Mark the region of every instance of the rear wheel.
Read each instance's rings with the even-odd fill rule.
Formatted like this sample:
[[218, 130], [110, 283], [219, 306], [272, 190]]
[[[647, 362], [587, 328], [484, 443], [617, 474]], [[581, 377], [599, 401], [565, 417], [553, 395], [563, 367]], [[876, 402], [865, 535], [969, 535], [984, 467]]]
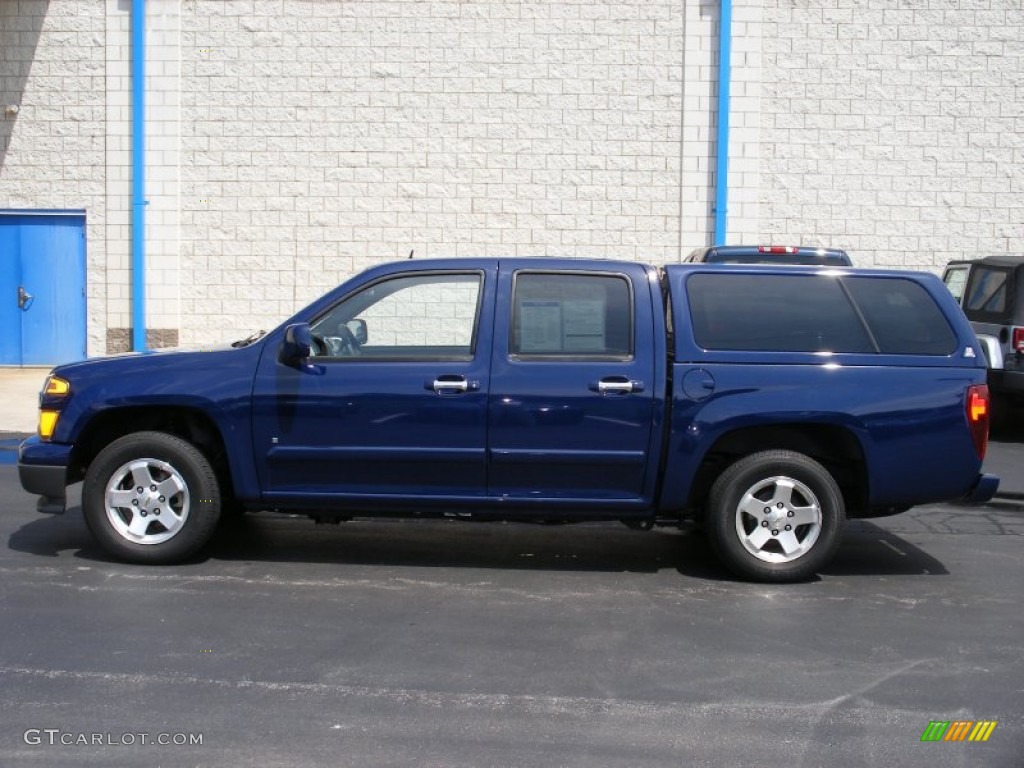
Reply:
[[217, 477], [206, 457], [190, 443], [173, 435], [159, 432], [138, 432], [118, 439], [102, 450], [89, 466], [82, 489], [83, 512], [87, 526], [104, 549], [121, 559], [142, 563], [172, 563], [189, 557], [207, 543], [214, 531], [220, 514], [221, 501]]
[[712, 486], [707, 507], [708, 527], [713, 545], [725, 564], [739, 575], [756, 581], [783, 582], [802, 580], [812, 576], [831, 559], [838, 544], [845, 513], [842, 495], [832, 476], [821, 464], [800, 453], [778, 450], [756, 453], [739, 460], [723, 472]]

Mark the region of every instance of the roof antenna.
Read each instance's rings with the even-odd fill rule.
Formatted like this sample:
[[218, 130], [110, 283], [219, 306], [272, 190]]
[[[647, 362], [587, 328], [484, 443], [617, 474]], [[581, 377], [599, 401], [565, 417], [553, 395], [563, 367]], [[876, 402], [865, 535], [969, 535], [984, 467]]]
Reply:
[[413, 249], [411, 250], [410, 251], [408, 257], [409, 260], [413, 259], [414, 251], [414, 249]]

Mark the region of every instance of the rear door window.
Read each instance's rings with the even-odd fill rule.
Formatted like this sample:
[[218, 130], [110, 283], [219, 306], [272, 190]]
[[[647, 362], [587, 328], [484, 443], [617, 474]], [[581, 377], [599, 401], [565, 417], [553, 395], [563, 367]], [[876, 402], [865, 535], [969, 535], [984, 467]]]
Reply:
[[516, 276], [513, 297], [510, 352], [516, 358], [553, 358], [580, 357], [610, 359], [627, 359], [633, 354], [632, 295], [629, 282], [624, 276], [608, 274], [572, 274], [520, 272]]

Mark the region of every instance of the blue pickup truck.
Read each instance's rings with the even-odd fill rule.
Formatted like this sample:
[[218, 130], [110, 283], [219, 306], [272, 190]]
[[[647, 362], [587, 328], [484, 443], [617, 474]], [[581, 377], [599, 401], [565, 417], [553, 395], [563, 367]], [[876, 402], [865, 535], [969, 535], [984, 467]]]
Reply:
[[406, 261], [378, 266], [344, 283], [273, 331], [222, 349], [152, 353], [92, 360], [56, 367], [41, 393], [40, 432], [20, 447], [19, 468], [23, 488], [40, 496], [41, 511], [64, 511], [66, 486], [82, 480], [82, 509], [91, 534], [110, 552], [130, 562], [169, 563], [192, 556], [207, 543], [221, 515], [259, 509], [304, 514], [322, 523], [377, 516], [439, 516], [547, 522], [618, 520], [639, 529], [699, 520], [724, 563], [743, 578], [776, 582], [804, 579], [819, 571], [835, 552], [845, 518], [892, 515], [917, 504], [956, 499], [986, 501], [994, 495], [999, 479], [980, 473], [988, 436], [986, 366], [968, 321], [938, 277], [919, 273], [767, 266], [673, 265], [661, 269], [636, 263], [536, 258]]

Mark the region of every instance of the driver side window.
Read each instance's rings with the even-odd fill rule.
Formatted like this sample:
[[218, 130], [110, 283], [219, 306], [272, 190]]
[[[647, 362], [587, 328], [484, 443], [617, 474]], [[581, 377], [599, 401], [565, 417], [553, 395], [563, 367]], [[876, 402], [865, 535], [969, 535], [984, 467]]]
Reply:
[[317, 344], [317, 356], [344, 359], [407, 360], [437, 359], [444, 360], [469, 360], [473, 355], [482, 276], [478, 273], [429, 273], [384, 279], [344, 299], [310, 326]]

